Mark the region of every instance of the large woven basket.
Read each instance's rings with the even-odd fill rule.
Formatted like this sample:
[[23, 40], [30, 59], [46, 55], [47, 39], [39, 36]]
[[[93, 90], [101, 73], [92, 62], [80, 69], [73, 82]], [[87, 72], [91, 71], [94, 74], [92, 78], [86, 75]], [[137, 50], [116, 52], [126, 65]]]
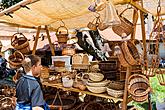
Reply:
[[11, 40], [11, 44], [14, 48], [18, 50], [24, 54], [26, 54], [30, 52], [30, 46], [27, 38], [21, 33], [16, 33], [12, 36]]
[[151, 88], [150, 88], [148, 79], [143, 75], [137, 74], [133, 74], [135, 75], [131, 75], [128, 80], [129, 84], [128, 87], [128, 91], [132, 96], [133, 99], [138, 102], [142, 102], [146, 100], [148, 97], [148, 93], [150, 92]]
[[10, 55], [8, 59], [9, 61], [8, 60], [10, 68], [15, 69], [20, 68], [22, 65], [23, 59], [24, 61], [24, 56], [21, 52], [17, 51], [16, 51], [11, 55]]

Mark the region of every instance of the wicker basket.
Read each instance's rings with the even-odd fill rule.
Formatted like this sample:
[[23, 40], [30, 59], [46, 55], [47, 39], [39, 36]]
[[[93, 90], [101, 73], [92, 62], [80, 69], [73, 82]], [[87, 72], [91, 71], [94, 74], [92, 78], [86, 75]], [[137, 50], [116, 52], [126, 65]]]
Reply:
[[125, 81], [110, 81], [108, 85], [109, 88], [117, 90], [124, 90]]
[[54, 67], [65, 67], [65, 61], [54, 61], [53, 64], [54, 62]]
[[12, 36], [11, 40], [11, 44], [14, 48], [18, 50], [24, 54], [26, 54], [30, 52], [30, 46], [27, 38], [21, 33], [16, 33]]
[[130, 66], [126, 60], [125, 59], [122, 51], [120, 47], [119, 46], [115, 46], [115, 53], [117, 56], [121, 65], [124, 67], [129, 67]]
[[131, 54], [127, 45], [127, 42], [123, 42], [121, 45], [121, 49], [124, 55], [125, 60], [131, 65], [136, 65], [137, 63], [137, 62], [133, 57]]
[[126, 8], [126, 9], [122, 11], [119, 15], [120, 21], [121, 19], [121, 24], [119, 25], [114, 25], [112, 28], [112, 29], [114, 32], [115, 33], [120, 36], [122, 36], [123, 33], [126, 33], [127, 36], [131, 34], [132, 33], [134, 28], [134, 24], [132, 23], [126, 18], [122, 16], [125, 11], [131, 8]]
[[148, 79], [143, 75], [137, 74], [133, 74], [135, 75], [131, 75], [128, 80], [129, 84], [128, 87], [128, 91], [132, 96], [133, 99], [138, 102], [142, 102], [146, 100], [148, 96], [149, 91], [150, 93], [151, 88], [150, 88]]
[[93, 81], [98, 82], [103, 80], [104, 76], [102, 73], [88, 73], [89, 77], [89, 79]]
[[[65, 26], [61, 26], [57, 28], [56, 34], [58, 41], [58, 43], [67, 43], [68, 37], [68, 30]], [[64, 33], [61, 32], [64, 30], [66, 30], [66, 32]], [[61, 30], [60, 31], [60, 29], [61, 29]], [[62, 29], [63, 29], [63, 30], [62, 31]]]
[[100, 63], [99, 61], [99, 66], [100, 70], [106, 71], [111, 70], [116, 70], [117, 68], [117, 62], [115, 61], [101, 61]]
[[24, 61], [24, 56], [21, 52], [17, 51], [16, 51], [11, 55], [10, 55], [8, 59], [9, 61], [8, 60], [10, 68], [15, 69], [20, 68], [22, 65], [23, 59]]
[[109, 82], [109, 80], [103, 80], [105, 81], [97, 82], [87, 82], [85, 83], [89, 86], [98, 87], [105, 87]]
[[112, 96], [116, 98], [122, 97], [124, 93], [124, 90], [117, 90], [111, 89], [108, 87], [107, 86], [107, 91], [108, 95]]
[[97, 102], [90, 102], [86, 105], [85, 106], [83, 110], [104, 110], [104, 106], [101, 104]]
[[165, 70], [158, 69], [156, 72], [158, 80], [159, 80], [160, 85], [161, 85], [165, 86]]
[[137, 62], [139, 65], [141, 63], [140, 56], [138, 50], [135, 45], [131, 40], [128, 40], [127, 43], [127, 45], [129, 49], [132, 56]]
[[93, 93], [102, 93], [106, 92], [106, 87], [96, 87], [90, 86], [86, 86], [89, 91]]

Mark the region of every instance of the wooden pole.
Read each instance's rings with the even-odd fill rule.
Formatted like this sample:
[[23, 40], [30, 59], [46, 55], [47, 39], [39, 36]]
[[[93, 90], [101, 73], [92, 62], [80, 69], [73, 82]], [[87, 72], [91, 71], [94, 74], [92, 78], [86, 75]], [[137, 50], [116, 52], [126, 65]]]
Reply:
[[135, 38], [136, 30], [136, 26], [138, 19], [138, 10], [134, 10], [133, 15], [133, 20], [134, 28], [132, 33], [131, 34], [131, 39], [134, 40]]
[[131, 74], [131, 66], [129, 67], [127, 67], [126, 76], [125, 80], [125, 84], [124, 93], [122, 106], [122, 110], [127, 110], [128, 94], [128, 79]]
[[41, 28], [41, 26], [39, 26], [37, 30], [37, 31], [34, 44], [32, 52], [32, 55], [35, 55], [37, 45], [38, 41]]
[[45, 28], [47, 36], [49, 43], [52, 55], [55, 56], [55, 51], [50, 38], [49, 31], [47, 26], [45, 26]]

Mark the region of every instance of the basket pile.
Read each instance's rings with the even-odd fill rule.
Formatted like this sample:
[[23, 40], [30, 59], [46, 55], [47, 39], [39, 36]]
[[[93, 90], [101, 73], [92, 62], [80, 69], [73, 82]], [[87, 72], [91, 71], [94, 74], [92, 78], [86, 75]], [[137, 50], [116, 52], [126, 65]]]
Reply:
[[130, 76], [128, 80], [129, 83], [128, 88], [128, 92], [132, 95], [132, 99], [138, 102], [142, 102], [146, 100], [148, 97], [148, 93], [150, 92], [151, 88], [150, 88], [148, 79], [143, 75], [138, 74], [134, 74]]

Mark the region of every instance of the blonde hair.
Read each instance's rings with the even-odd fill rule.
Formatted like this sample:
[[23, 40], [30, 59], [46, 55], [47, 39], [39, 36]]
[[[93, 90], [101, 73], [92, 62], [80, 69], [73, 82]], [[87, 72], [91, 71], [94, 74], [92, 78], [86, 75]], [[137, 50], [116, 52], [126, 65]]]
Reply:
[[26, 73], [30, 71], [32, 66], [37, 65], [37, 63], [41, 60], [40, 57], [39, 57], [35, 55], [29, 55], [27, 56], [26, 56], [24, 60], [22, 65], [24, 69], [25, 73]]

